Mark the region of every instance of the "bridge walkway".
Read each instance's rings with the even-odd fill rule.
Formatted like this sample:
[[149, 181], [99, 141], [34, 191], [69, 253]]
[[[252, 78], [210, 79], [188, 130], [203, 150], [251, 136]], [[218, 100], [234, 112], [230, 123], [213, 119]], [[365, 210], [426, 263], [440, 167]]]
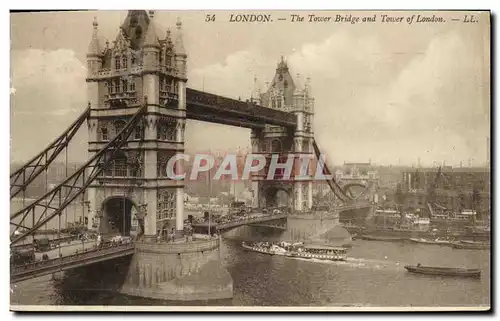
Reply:
[[[130, 243], [125, 244], [118, 244], [100, 248], [89, 247], [82, 249], [77, 253], [61, 257], [51, 258], [47, 260], [37, 261], [23, 265], [17, 266], [11, 266], [11, 283], [13, 283], [54, 273], [92, 264], [108, 260], [133, 254], [134, 252], [134, 244]], [[52, 256], [57, 250], [58, 249], [50, 251]]]
[[208, 228], [210, 224], [210, 226], [216, 230], [225, 230], [237, 227], [239, 226], [266, 222], [286, 218], [288, 214], [284, 213], [277, 214], [253, 214], [247, 218], [240, 217], [230, 221], [223, 223], [212, 222], [212, 223], [205, 222], [201, 223], [195, 223], [191, 225], [194, 227], [199, 227]]

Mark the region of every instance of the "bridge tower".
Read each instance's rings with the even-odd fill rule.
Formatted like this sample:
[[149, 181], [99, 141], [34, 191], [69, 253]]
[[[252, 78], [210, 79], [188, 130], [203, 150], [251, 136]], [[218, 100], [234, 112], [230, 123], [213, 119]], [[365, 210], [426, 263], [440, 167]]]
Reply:
[[186, 64], [187, 56], [184, 48], [181, 29], [181, 21], [177, 21], [177, 34], [173, 42], [170, 30], [160, 39], [154, 16], [154, 11], [131, 10], [128, 14], [112, 44], [107, 41], [104, 45], [99, 37], [97, 20], [93, 25], [93, 34], [87, 54], [88, 74], [87, 78], [88, 98], [91, 109], [88, 125], [89, 137], [88, 151], [90, 156], [105, 146], [108, 141], [114, 137], [141, 106], [147, 105], [144, 121], [139, 125], [122, 153], [91, 187], [88, 192], [90, 211], [94, 217], [89, 223], [103, 233], [113, 233], [128, 234], [134, 216], [131, 211], [145, 214], [143, 227], [144, 239], [156, 242], [157, 236], [169, 232], [174, 228], [179, 233], [183, 228], [183, 181], [166, 179], [166, 163], [174, 154], [184, 152], [186, 72]]
[[[114, 42], [103, 46], [98, 34], [98, 23], [94, 22], [94, 30], [87, 55], [88, 69], [88, 97], [91, 108], [88, 124], [90, 155], [104, 148], [109, 140], [115, 137], [140, 108], [146, 108], [141, 121], [128, 140], [121, 152], [92, 184], [87, 193], [91, 213], [95, 216], [94, 222], [100, 233], [107, 234], [128, 234], [132, 223], [132, 209], [136, 212], [139, 229], [134, 254], [129, 266], [127, 276], [121, 290], [124, 294], [166, 300], [198, 300], [232, 298], [232, 279], [226, 269], [219, 264], [220, 239], [194, 240], [184, 237], [184, 181], [167, 177], [167, 162], [177, 154], [184, 152], [184, 134], [186, 122], [186, 109], [187, 55], [184, 47], [181, 22], [177, 21], [175, 38], [168, 29], [163, 37], [159, 36], [161, 32], [155, 22], [154, 11], [131, 10], [125, 19]], [[205, 279], [193, 289], [184, 279], [198, 273], [205, 275], [217, 271], [217, 277]], [[183, 173], [181, 162], [175, 162], [174, 172]]]
[[[314, 134], [313, 130], [314, 100], [311, 93], [310, 78], [302, 79], [298, 74], [294, 81], [287, 63], [282, 57], [277, 66], [275, 75], [266, 92], [261, 95], [257, 102], [269, 108], [295, 113], [297, 117], [297, 126], [295, 130], [291, 131], [279, 126], [266, 125], [263, 130], [253, 129], [251, 135], [252, 153], [265, 153], [269, 159], [272, 154], [282, 154], [278, 163], [287, 163], [287, 154], [309, 154], [311, 158], [314, 154], [313, 145]], [[295, 179], [293, 172], [289, 181], [269, 180], [264, 177], [256, 175], [253, 179], [252, 186], [254, 193], [254, 207], [287, 206], [299, 212], [311, 209], [312, 205], [312, 177], [311, 173], [300, 179]], [[286, 202], [278, 197], [284, 193], [288, 196]], [[284, 173], [283, 169], [278, 177]], [[291, 157], [288, 161], [292, 161]]]

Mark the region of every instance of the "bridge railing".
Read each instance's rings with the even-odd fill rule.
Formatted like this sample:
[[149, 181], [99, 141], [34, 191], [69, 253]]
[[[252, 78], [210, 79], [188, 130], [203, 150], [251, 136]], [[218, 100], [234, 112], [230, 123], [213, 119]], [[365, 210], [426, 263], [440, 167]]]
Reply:
[[[278, 213], [265, 214], [257, 216], [249, 217], [239, 217], [232, 220], [224, 223], [216, 222], [211, 222], [211, 225], [218, 230], [223, 229], [234, 227], [241, 225], [256, 223], [264, 221], [271, 219], [278, 219], [287, 217], [286, 213], [282, 212]], [[208, 227], [208, 222], [201, 223], [193, 224], [194, 227]]]
[[[32, 270], [36, 270], [40, 268], [49, 268], [56, 267], [63, 264], [80, 261], [84, 258], [91, 257], [101, 256], [121, 250], [127, 249], [134, 248], [135, 245], [131, 243], [116, 245], [112, 245], [105, 247], [94, 249], [87, 249], [79, 253], [74, 254], [53, 259], [45, 260], [29, 263], [24, 265], [16, 266], [11, 266], [11, 275], [15, 275], [21, 273]], [[90, 255], [88, 254], [99, 254], [97, 255]]]

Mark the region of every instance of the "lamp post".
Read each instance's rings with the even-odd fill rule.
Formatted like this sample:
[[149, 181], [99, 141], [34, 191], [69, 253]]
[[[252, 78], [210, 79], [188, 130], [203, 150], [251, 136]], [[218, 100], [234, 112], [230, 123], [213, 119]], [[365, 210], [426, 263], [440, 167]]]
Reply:
[[80, 202], [82, 206], [82, 217], [81, 215], [82, 223], [82, 227], [83, 225], [82, 232], [82, 250], [85, 250], [85, 244], [84, 246], [85, 238], [84, 239], [85, 234], [83, 233], [85, 230], [85, 207], [87, 207], [89, 211], [90, 209], [90, 201], [85, 201], [85, 200]]
[[136, 214], [137, 219], [139, 227], [141, 230], [142, 234], [146, 234], [145, 233], [144, 219], [147, 213], [147, 203], [143, 203], [138, 206], [139, 207], [139, 211]]

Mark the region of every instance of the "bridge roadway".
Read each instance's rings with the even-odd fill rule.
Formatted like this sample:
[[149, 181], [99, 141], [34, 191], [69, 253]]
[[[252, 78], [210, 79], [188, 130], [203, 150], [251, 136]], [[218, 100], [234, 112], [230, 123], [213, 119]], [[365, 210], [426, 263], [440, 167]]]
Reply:
[[[288, 214], [284, 213], [278, 214], [253, 214], [247, 218], [237, 218], [228, 222], [224, 223], [218, 223], [214, 222], [209, 225], [219, 231], [220, 230], [225, 230], [237, 227], [239, 226], [265, 222], [280, 219], [286, 218]], [[194, 227], [204, 227], [208, 228], [209, 224], [204, 222], [205, 223], [195, 223], [191, 225]]]
[[[83, 243], [75, 241], [68, 245], [61, 246], [62, 257], [58, 257], [59, 253], [59, 248], [54, 249], [43, 253], [36, 253], [36, 262], [31, 263], [24, 265], [11, 267], [11, 283], [15, 283], [21, 281], [75, 268], [93, 264], [111, 259], [132, 255], [134, 252], [134, 244], [130, 243], [105, 247], [96, 249], [94, 246], [97, 242], [93, 241]], [[231, 221], [221, 224], [215, 223], [209, 224], [219, 231], [233, 228], [244, 225], [258, 225], [267, 222], [285, 218], [287, 217], [287, 213], [268, 214], [258, 213], [246, 218], [237, 218]], [[367, 203], [365, 204], [354, 204], [337, 207], [338, 211], [357, 209], [372, 206]], [[209, 223], [194, 223], [192, 227], [201, 227], [208, 228]], [[49, 259], [44, 261], [40, 260], [43, 254], [47, 254]], [[276, 225], [276, 229], [284, 227]]]
[[[75, 268], [88, 265], [107, 260], [134, 254], [134, 244], [131, 243], [119, 245], [113, 245], [97, 249], [93, 248], [96, 242], [86, 242], [84, 250], [80, 241], [78, 253], [73, 252], [73, 254], [58, 257], [58, 253], [59, 249], [55, 249], [44, 253], [36, 253], [37, 261], [35, 262], [19, 266], [11, 266], [11, 283], [15, 283], [21, 281]], [[61, 253], [65, 254], [76, 248], [72, 246], [61, 247]], [[49, 259], [44, 261], [40, 260], [42, 254], [49, 254]]]
[[[244, 225], [257, 225], [260, 223], [286, 218], [288, 214], [287, 213], [273, 214], [253, 213], [247, 218], [237, 218], [225, 223], [221, 223], [213, 222], [209, 225], [217, 230], [225, 230], [233, 228]], [[369, 203], [358, 203], [356, 204], [352, 204], [340, 206], [334, 208], [339, 212], [364, 208], [373, 206]], [[209, 224], [204, 222], [202, 223], [196, 223], [192, 224], [193, 227], [197, 227], [208, 228]], [[270, 227], [272, 225], [264, 225]]]
[[348, 204], [336, 207], [336, 210], [339, 212], [350, 210], [360, 209], [363, 208], [367, 208], [373, 206], [372, 204], [367, 202], [362, 202], [364, 203]]

